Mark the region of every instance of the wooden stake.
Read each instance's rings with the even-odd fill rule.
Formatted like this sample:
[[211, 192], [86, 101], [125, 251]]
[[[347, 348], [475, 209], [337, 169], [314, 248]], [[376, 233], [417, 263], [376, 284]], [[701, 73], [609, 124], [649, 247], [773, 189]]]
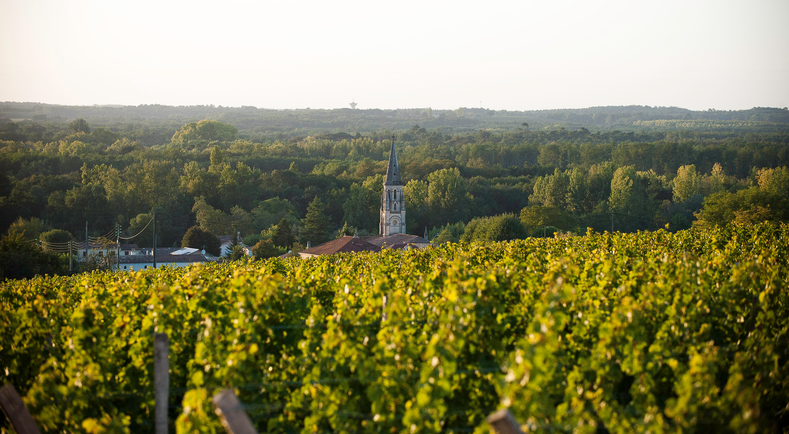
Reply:
[[0, 390], [0, 405], [14, 429], [19, 434], [40, 434], [40, 431], [33, 418], [15, 389], [12, 384], [5, 384]]
[[497, 434], [523, 434], [518, 423], [514, 417], [509, 411], [508, 409], [502, 409], [488, 416], [487, 421], [493, 428]]
[[215, 413], [220, 417], [222, 425], [224, 426], [229, 434], [257, 434], [257, 432], [248, 416], [245, 412], [240, 402], [232, 389], [225, 389], [216, 394], [212, 399], [214, 406]]
[[154, 209], [153, 214], [153, 269], [157, 268], [156, 259], [156, 247], [157, 243], [156, 230], [156, 212]]
[[154, 335], [154, 353], [155, 395], [155, 430], [156, 434], [168, 434], [168, 412], [169, 390], [169, 348], [168, 335], [165, 333], [158, 333]]

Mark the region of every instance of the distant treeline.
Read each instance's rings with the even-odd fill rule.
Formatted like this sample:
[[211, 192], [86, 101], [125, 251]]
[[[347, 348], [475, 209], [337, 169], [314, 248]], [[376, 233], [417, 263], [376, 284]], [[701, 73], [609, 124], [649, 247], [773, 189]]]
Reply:
[[[146, 146], [166, 143], [161, 139], [170, 137], [185, 123], [209, 118], [232, 124], [239, 130], [239, 137], [258, 142], [339, 132], [362, 133], [405, 130], [416, 124], [432, 131], [444, 134], [466, 133], [480, 130], [503, 132], [521, 129], [538, 130], [545, 129], [554, 130], [564, 127], [570, 129], [585, 128], [592, 131], [655, 131], [682, 130], [729, 132], [774, 132], [785, 130], [789, 120], [789, 111], [785, 108], [754, 108], [746, 110], [726, 111], [713, 110], [695, 111], [674, 107], [633, 106], [551, 110], [521, 111], [494, 110], [462, 107], [454, 110], [441, 110], [426, 108], [387, 110], [376, 109], [290, 110], [277, 110], [249, 107], [140, 105], [136, 106], [64, 106], [47, 104], [3, 102], [0, 106], [0, 119], [19, 121], [24, 120], [61, 123], [82, 117], [92, 125], [135, 134]], [[156, 136], [155, 140], [141, 140], [147, 133]]]

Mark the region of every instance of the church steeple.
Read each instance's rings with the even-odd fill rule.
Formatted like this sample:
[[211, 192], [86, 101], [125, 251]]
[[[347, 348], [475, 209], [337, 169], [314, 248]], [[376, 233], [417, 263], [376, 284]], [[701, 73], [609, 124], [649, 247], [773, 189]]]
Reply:
[[384, 236], [401, 233], [406, 234], [405, 215], [405, 203], [403, 193], [403, 186], [393, 135], [388, 167], [386, 175], [383, 185], [383, 192], [380, 213], [379, 233]]
[[384, 185], [403, 185], [401, 179], [400, 175], [400, 171], [396, 149], [395, 144], [394, 137], [393, 135], [388, 166], [385, 179]]

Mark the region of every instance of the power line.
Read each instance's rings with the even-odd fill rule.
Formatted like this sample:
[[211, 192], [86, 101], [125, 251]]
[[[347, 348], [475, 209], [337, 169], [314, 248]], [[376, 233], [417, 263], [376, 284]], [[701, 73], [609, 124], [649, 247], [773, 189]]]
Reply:
[[71, 243], [71, 241], [63, 242], [52, 242], [40, 240], [41, 243], [44, 243], [52, 245], [67, 245]]
[[134, 238], [140, 235], [153, 221], [153, 217], [146, 225], [142, 230], [135, 235], [130, 237], [117, 237], [124, 240], [129, 240]]
[[99, 237], [91, 237], [94, 238], [109, 238], [114, 236], [117, 234], [117, 230], [118, 229], [114, 228], [107, 233]]
[[50, 248], [65, 248], [69, 247], [72, 243], [68, 243], [61, 245], [59, 245], [42, 241], [42, 242], [39, 243], [40, 246]]

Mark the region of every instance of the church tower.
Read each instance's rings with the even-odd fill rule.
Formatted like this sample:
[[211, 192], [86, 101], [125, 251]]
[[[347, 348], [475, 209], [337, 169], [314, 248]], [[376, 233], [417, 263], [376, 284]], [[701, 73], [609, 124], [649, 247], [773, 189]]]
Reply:
[[383, 187], [382, 203], [380, 213], [379, 233], [383, 236], [406, 233], [406, 222], [405, 203], [403, 193], [403, 185], [400, 174], [400, 170], [393, 136], [388, 166]]

